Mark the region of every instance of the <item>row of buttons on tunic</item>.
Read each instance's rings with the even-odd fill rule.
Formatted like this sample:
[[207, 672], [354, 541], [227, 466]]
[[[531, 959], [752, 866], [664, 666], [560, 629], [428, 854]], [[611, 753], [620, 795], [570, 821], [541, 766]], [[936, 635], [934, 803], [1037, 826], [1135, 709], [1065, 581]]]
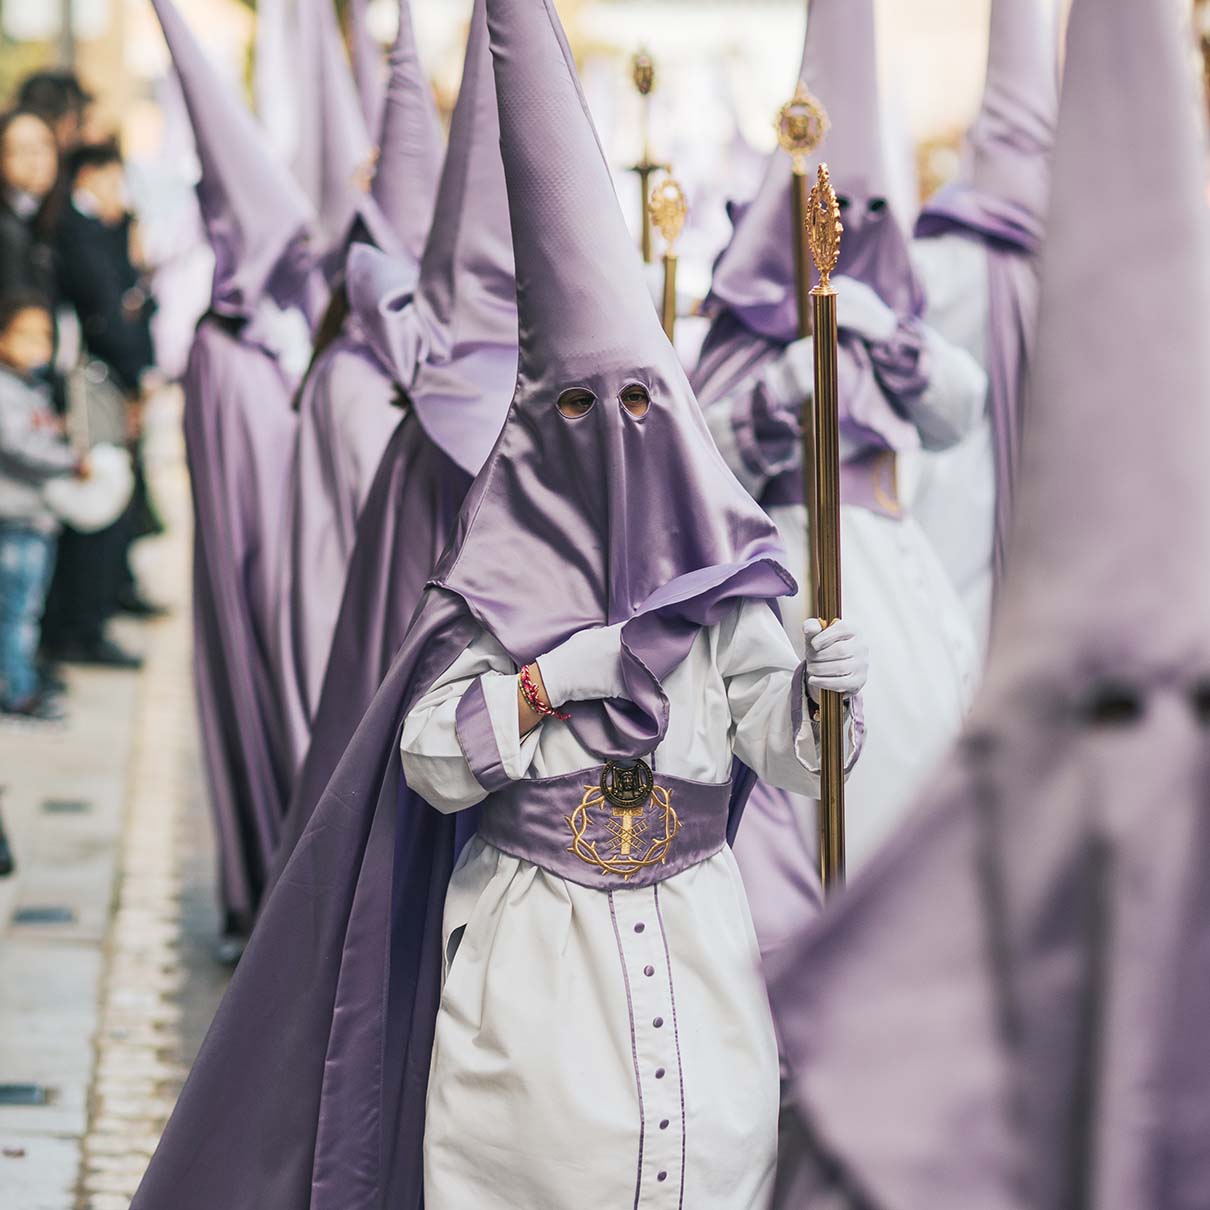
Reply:
[[[645, 1185], [640, 1174], [639, 1207], [643, 1209], [679, 1205], [678, 1183], [669, 1181], [672, 1160], [679, 1162], [684, 1144], [683, 1127], [679, 1135], [671, 1130], [674, 1121], [680, 1120], [680, 1097], [679, 1080], [668, 1081], [669, 1073], [676, 1074], [675, 1038], [666, 1028], [666, 1019], [662, 1011], [667, 997], [651, 981], [657, 976], [657, 966], [648, 961], [642, 968], [643, 979], [631, 988], [632, 1037], [639, 1070], [639, 1095], [645, 1111], [650, 1112], [658, 1106], [665, 1111], [658, 1119], [658, 1134], [649, 1135], [644, 1145], [643, 1168], [654, 1165], [656, 1186]], [[659, 910], [656, 887], [614, 894], [615, 909], [621, 916]], [[649, 957], [652, 944], [658, 945], [663, 957], [662, 933], [646, 938], [647, 923], [639, 918], [632, 923], [632, 934], [645, 939], [622, 947], [632, 953], [622, 955], [628, 968], [641, 950]], [[643, 1076], [644, 1070], [660, 1083], [653, 1086]], [[674, 1050], [667, 1053], [671, 1041]], [[671, 1105], [667, 1100], [676, 1097]]]

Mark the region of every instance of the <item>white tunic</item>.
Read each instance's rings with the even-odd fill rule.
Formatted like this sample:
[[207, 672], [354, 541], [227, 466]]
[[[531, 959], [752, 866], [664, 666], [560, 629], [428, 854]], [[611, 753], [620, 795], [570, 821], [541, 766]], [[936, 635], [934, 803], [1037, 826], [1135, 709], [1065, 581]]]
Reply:
[[[948, 449], [918, 453], [918, 471], [910, 511], [929, 538], [966, 607], [982, 657], [990, 627], [993, 586], [993, 558], [996, 512], [995, 454], [990, 418], [986, 412], [982, 420], [965, 439]], [[923, 282], [929, 300], [928, 323], [970, 353], [986, 367], [989, 297], [987, 249], [979, 241], [954, 234], [916, 240], [912, 246], [912, 261]]]
[[[450, 883], [445, 918], [446, 968], [431, 1069], [425, 1139], [426, 1210], [682, 1210], [764, 1210], [770, 1203], [776, 1153], [779, 1083], [777, 1051], [745, 892], [729, 848], [654, 887], [608, 891], [579, 886], [477, 839], [468, 846]], [[776, 785], [817, 794], [815, 738], [808, 723], [795, 735], [792, 682], [798, 659], [768, 605], [749, 601], [697, 638], [686, 660], [663, 684], [671, 706], [667, 736], [650, 761], [656, 773], [715, 784], [729, 780], [733, 752]], [[401, 751], [408, 784], [441, 811], [460, 810], [485, 799], [460, 745], [454, 713], [465, 693], [480, 676], [501, 763], [511, 779], [553, 777], [600, 766], [562, 723], [550, 719], [524, 739], [519, 737], [514, 665], [491, 637], [483, 633], [415, 707], [404, 724]], [[850, 726], [850, 757], [859, 737]]]

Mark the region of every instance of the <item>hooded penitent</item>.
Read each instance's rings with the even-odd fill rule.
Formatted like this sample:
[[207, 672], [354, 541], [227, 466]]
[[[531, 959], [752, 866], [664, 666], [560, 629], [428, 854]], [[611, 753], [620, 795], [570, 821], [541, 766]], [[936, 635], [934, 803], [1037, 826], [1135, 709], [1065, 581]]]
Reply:
[[297, 292], [298, 278], [305, 276], [311, 266], [307, 243], [314, 217], [306, 198], [266, 152], [264, 137], [244, 104], [205, 57], [172, 2], [154, 4], [181, 83], [202, 173], [197, 189], [206, 235], [216, 258], [211, 306], [217, 314], [236, 319], [249, 319], [266, 295], [285, 306]]
[[201, 162], [200, 203], [217, 264], [212, 309], [199, 325], [184, 380], [186, 401], [184, 424], [195, 509], [195, 668], [205, 765], [220, 847], [222, 901], [230, 929], [243, 930], [250, 925], [275, 847], [287, 783], [279, 708], [268, 661], [278, 543], [294, 424], [287, 380], [268, 340], [262, 309], [279, 290], [293, 294], [310, 211], [283, 169], [276, 168], [252, 119], [211, 68], [170, 0], [154, 1], [184, 92]]
[[992, 10], [987, 78], [981, 111], [969, 133], [963, 169], [958, 180], [928, 202], [917, 224], [917, 234], [924, 238], [954, 233], [981, 240], [988, 252], [988, 328], [984, 355], [989, 376], [989, 408], [995, 456], [996, 500], [994, 559], [997, 577], [1003, 573], [1019, 451], [1022, 395], [1037, 322], [1038, 287], [1036, 257], [1041, 247], [1048, 201], [1057, 96], [1058, 59], [1054, 7], [1048, 0], [995, 0]]
[[[451, 865], [475, 825], [474, 811], [443, 817], [413, 796], [402, 779], [397, 745], [408, 710], [486, 624], [504, 643], [541, 649], [578, 627], [636, 613], [636, 594], [656, 588], [626, 628], [638, 708], [623, 719], [601, 713], [584, 733], [594, 743], [645, 752], [664, 721], [657, 679], [727, 599], [784, 592], [790, 577], [770, 561], [776, 538], [719, 461], [656, 318], [583, 103], [571, 58], [549, 0], [487, 0], [516, 258], [523, 344], [519, 385], [504, 433], [463, 509], [455, 537], [387, 677], [352, 740], [274, 890], [134, 1204], [135, 1210], [298, 1210], [420, 1209], [424, 1105], [441, 974], [441, 919]], [[615, 485], [566, 483], [549, 459], [571, 456], [583, 475], [616, 472], [621, 448], [631, 456], [627, 476]], [[569, 422], [554, 410], [567, 375], [598, 393], [594, 410]], [[486, 539], [508, 542], [528, 574], [541, 580], [541, 604], [513, 566], [486, 592], [500, 558]], [[646, 418], [621, 418], [617, 393], [635, 380], [648, 383], [653, 402]], [[612, 576], [613, 543], [630, 542], [635, 578]], [[534, 526], [520, 547], [504, 523]], [[634, 506], [629, 513], [614, 495], [629, 487]]]
[[874, 1205], [887, 1210], [1086, 1206], [1159, 1210], [1205, 1204], [1205, 1133], [1199, 1128], [1205, 1067], [1188, 1012], [1205, 993], [1204, 970], [1189, 978], [1206, 922], [1189, 931], [1204, 885], [1206, 675], [1210, 667], [1210, 576], [1203, 556], [1210, 539], [1210, 488], [1202, 457], [1209, 441], [1210, 232], [1205, 218], [1204, 141], [1181, 18], [1174, 6], [1123, 0], [1077, 0], [1072, 14], [1042, 275], [1041, 317], [1011, 554], [986, 680], [967, 738], [897, 841], [849, 887], [821, 923], [770, 964], [771, 986], [802, 1137], [782, 1153], [790, 1206]]
[[[880, 116], [874, 8], [872, 0], [812, 0], [799, 79], [826, 109], [832, 130], [807, 170], [813, 180], [816, 164], [826, 160], [843, 209], [845, 232], [837, 273], [861, 280], [875, 289], [886, 304], [901, 314], [918, 314], [922, 301], [910, 268], [906, 235], [889, 201], [893, 195]], [[788, 154], [771, 155], [760, 189], [739, 220], [731, 241], [716, 266], [708, 306], [712, 312], [730, 311], [752, 332], [785, 344], [798, 335], [791, 218], [792, 170]]]
[[[346, 315], [340, 330], [319, 348], [298, 400], [299, 424], [279, 578], [275, 661], [293, 770], [305, 755], [340, 604], [357, 521], [389, 439], [399, 422], [394, 365], [375, 355], [370, 339], [355, 315]], [[359, 204], [360, 223], [351, 232], [350, 255], [367, 250], [358, 246], [366, 236], [392, 256], [378, 258], [391, 269], [383, 291], [395, 300], [399, 284], [410, 291], [415, 285], [424, 244], [432, 220], [443, 140], [435, 108], [415, 51], [407, 2], [401, 6], [399, 37], [394, 48], [389, 98], [373, 192]]]
[[[894, 339], [882, 345], [869, 344], [842, 330], [840, 344], [840, 417], [842, 433], [852, 448], [870, 451], [918, 449], [920, 436], [901, 408], [887, 399], [917, 395], [927, 387], [927, 362], [918, 323], [926, 302], [910, 263], [907, 236], [891, 202], [892, 184], [881, 121], [874, 0], [813, 0], [810, 6], [799, 78], [827, 111], [830, 130], [808, 170], [813, 179], [816, 163], [826, 161], [843, 209], [845, 231], [837, 273], [868, 284], [902, 321]], [[714, 320], [692, 380], [704, 407], [710, 405], [798, 336], [792, 221], [792, 173], [789, 155], [779, 150], [770, 155], [761, 187], [750, 205], [735, 208], [735, 228], [730, 243], [717, 262], [705, 310]], [[845, 474], [844, 499], [871, 505], [871, 473]], [[793, 469], [776, 486], [777, 493], [801, 494], [801, 475]]]

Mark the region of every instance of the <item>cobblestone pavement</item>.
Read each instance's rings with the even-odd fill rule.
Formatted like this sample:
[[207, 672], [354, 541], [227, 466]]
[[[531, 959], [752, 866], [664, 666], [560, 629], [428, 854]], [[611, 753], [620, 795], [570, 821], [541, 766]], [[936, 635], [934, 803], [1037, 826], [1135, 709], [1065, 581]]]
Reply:
[[35, 1085], [46, 1103], [0, 1107], [0, 1206], [7, 1210], [125, 1210], [225, 985], [226, 975], [211, 955], [218, 922], [213, 897], [213, 851], [197, 760], [190, 670], [189, 513], [175, 398], [167, 395], [156, 408], [149, 460], [156, 497], [170, 530], [137, 551], [141, 575], [152, 596], [172, 604], [171, 616], [143, 626], [123, 626], [120, 637], [147, 657], [141, 675], [71, 669], [70, 716], [60, 729], [0, 727], [0, 778], [5, 822], [17, 856], [17, 874], [0, 882], [0, 1085]]

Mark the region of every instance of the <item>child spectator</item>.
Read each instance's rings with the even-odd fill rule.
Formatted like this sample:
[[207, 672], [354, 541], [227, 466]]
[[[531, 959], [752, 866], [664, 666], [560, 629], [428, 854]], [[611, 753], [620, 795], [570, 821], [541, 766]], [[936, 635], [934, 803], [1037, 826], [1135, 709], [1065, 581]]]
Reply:
[[36, 665], [41, 618], [54, 557], [58, 522], [43, 500], [42, 486], [50, 479], [66, 475], [87, 476], [87, 464], [72, 451], [50, 406], [48, 386], [44, 383], [54, 352], [54, 321], [48, 302], [39, 295], [21, 292], [0, 296], [0, 712], [6, 715], [45, 720], [62, 717], [57, 703], [41, 688]]

